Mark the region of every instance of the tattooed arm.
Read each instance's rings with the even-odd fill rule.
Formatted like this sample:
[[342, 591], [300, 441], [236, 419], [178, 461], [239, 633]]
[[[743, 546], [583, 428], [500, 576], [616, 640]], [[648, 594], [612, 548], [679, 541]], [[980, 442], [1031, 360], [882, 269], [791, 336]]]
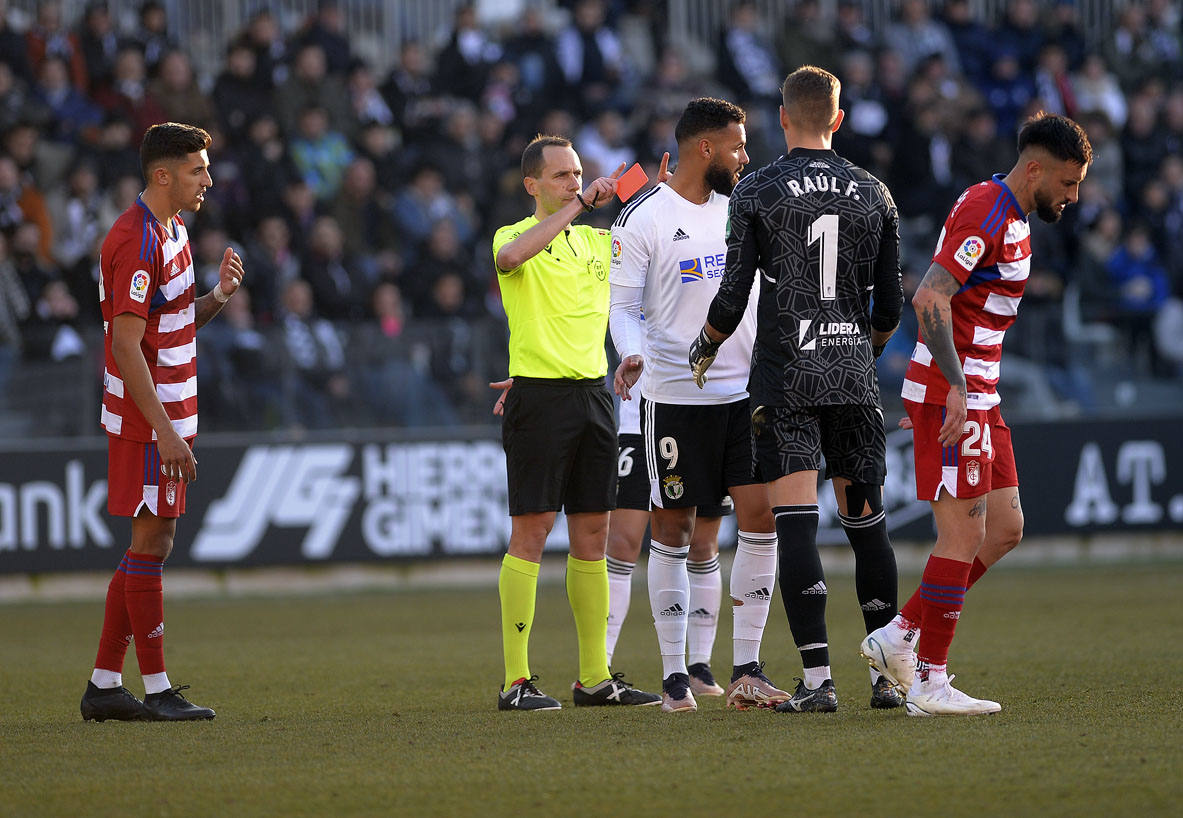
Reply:
[[938, 437], [944, 446], [954, 446], [962, 435], [967, 414], [967, 388], [963, 369], [954, 344], [951, 311], [951, 297], [962, 287], [955, 277], [939, 264], [933, 263], [922, 280], [912, 300], [918, 319], [923, 339], [939, 369], [950, 385], [946, 403], [946, 416]]

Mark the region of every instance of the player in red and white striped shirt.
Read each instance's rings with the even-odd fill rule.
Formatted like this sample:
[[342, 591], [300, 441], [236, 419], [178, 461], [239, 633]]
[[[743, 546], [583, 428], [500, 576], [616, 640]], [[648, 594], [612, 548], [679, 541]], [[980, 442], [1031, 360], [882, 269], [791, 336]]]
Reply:
[[[109, 586], [103, 627], [94, 671], [80, 706], [84, 719], [123, 719], [182, 720], [214, 718], [214, 711], [188, 702], [168, 680], [163, 657], [162, 564], [172, 550], [177, 518], [184, 512], [186, 484], [196, 478], [196, 460], [191, 449], [197, 430], [196, 330], [213, 318], [237, 289], [244, 274], [240, 257], [227, 247], [220, 269], [220, 282], [210, 293], [195, 299], [192, 257], [181, 209], [198, 210], [211, 183], [207, 150], [212, 140], [206, 131], [190, 125], [166, 123], [149, 128], [139, 150], [147, 188], [116, 221], [102, 245], [100, 291], [105, 338], [104, 396], [101, 419], [109, 441], [109, 512], [132, 518], [132, 542]], [[143, 703], [123, 687], [121, 672], [126, 651], [133, 638], [146, 693]]]
[[1000, 174], [963, 192], [946, 219], [931, 265], [913, 300], [920, 323], [920, 335], [901, 390], [913, 434], [918, 498], [932, 503], [938, 535], [918, 590], [891, 623], [867, 635], [861, 650], [875, 667], [906, 690], [909, 715], [998, 713], [999, 703], [971, 698], [948, 684], [947, 657], [967, 589], [1021, 540], [1023, 523], [1010, 431], [1000, 415], [996, 385], [999, 378], [1003, 336], [1015, 320], [1030, 268], [1029, 213], [1034, 212], [1045, 222], [1056, 222], [1077, 196], [1093, 155], [1088, 137], [1076, 123], [1062, 116], [1039, 113], [1025, 123], [1018, 137], [1019, 160], [1007, 176]]

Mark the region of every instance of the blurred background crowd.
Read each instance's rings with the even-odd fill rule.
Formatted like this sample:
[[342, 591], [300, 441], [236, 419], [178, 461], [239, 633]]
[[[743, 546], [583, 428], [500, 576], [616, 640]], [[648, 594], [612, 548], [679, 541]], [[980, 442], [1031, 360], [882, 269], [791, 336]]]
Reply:
[[[840, 76], [846, 120], [834, 148], [888, 183], [901, 211], [905, 287], [909, 297], [927, 265], [944, 216], [962, 189], [1014, 164], [1014, 134], [1026, 114], [1042, 109], [1074, 116], [1089, 132], [1096, 158], [1075, 207], [1054, 227], [1032, 220], [1034, 263], [1020, 320], [1007, 336], [1003, 386], [1009, 416], [1047, 417], [1177, 410], [1183, 403], [1183, 55], [1179, 2], [1155, 0], [1093, 1], [763, 0], [488, 0], [474, 4], [431, 0], [243, 3], [187, 2], [0, 2], [0, 435], [100, 434], [96, 418], [103, 354], [97, 294], [98, 251], [106, 230], [142, 189], [137, 148], [143, 131], [156, 121], [181, 120], [210, 130], [213, 186], [199, 214], [186, 214], [201, 292], [214, 285], [223, 248], [232, 243], [247, 265], [244, 288], [198, 336], [203, 430], [313, 429], [371, 425], [438, 426], [494, 422], [487, 383], [506, 374], [506, 330], [490, 249], [492, 231], [532, 211], [520, 183], [520, 150], [537, 131], [569, 135], [581, 155], [587, 180], [639, 160], [653, 177], [663, 151], [676, 155], [673, 127], [687, 99], [721, 95], [746, 107], [751, 161], [762, 166], [784, 151], [776, 117], [781, 79], [800, 64], [820, 64]], [[880, 362], [885, 404], [892, 409], [916, 332], [911, 312]], [[375, 42], [373, 21], [395, 16], [401, 21], [397, 42]], [[194, 28], [195, 7], [218, 12], [217, 24]], [[605, 227], [615, 215], [607, 208], [592, 217]]]

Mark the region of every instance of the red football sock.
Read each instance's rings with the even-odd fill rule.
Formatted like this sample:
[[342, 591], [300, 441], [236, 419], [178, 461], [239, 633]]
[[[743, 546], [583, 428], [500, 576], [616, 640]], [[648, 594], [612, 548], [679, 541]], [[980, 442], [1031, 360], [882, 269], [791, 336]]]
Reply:
[[956, 626], [963, 604], [971, 563], [930, 556], [923, 574], [919, 591], [922, 609], [921, 631], [917, 653], [918, 661], [945, 666]]
[[125, 554], [119, 567], [114, 574], [109, 584], [106, 599], [105, 611], [98, 651], [95, 662], [95, 668], [121, 673], [128, 645], [131, 641], [133, 631], [126, 607], [125, 596], [126, 565], [130, 551]]
[[988, 568], [979, 558], [975, 556], [969, 574], [967, 584], [967, 590], [973, 586], [986, 572]]
[[163, 652], [163, 627], [162, 559], [156, 556], [128, 551], [126, 563], [125, 597], [127, 611], [134, 635], [137, 658], [141, 674], [145, 675], [165, 672]]

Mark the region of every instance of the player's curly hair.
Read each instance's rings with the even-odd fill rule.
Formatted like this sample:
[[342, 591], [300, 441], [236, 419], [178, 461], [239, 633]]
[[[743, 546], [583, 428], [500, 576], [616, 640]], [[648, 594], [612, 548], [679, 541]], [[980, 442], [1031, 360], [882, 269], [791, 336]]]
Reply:
[[820, 133], [832, 130], [838, 114], [841, 83], [834, 74], [817, 66], [805, 65], [788, 74], [782, 85], [782, 103], [790, 121], [797, 127], [810, 132]]
[[145, 133], [140, 148], [141, 169], [146, 183], [149, 178], [149, 171], [158, 162], [171, 160], [183, 160], [190, 154], [209, 148], [212, 142], [210, 134], [202, 128], [182, 123], [168, 122], [151, 126]]
[[1058, 160], [1069, 161], [1085, 166], [1092, 162], [1092, 148], [1086, 132], [1073, 120], [1061, 115], [1040, 111], [1029, 118], [1023, 125], [1018, 135], [1017, 146], [1020, 154], [1029, 146], [1042, 148]]
[[544, 148], [549, 146], [572, 147], [571, 141], [564, 136], [537, 134], [527, 145], [523, 152], [521, 162], [521, 170], [523, 177], [539, 178], [544, 166], [543, 156]]
[[747, 118], [743, 108], [725, 100], [709, 97], [703, 97], [690, 100], [675, 126], [675, 140], [679, 144], [704, 134], [720, 130], [733, 123], [743, 124]]

